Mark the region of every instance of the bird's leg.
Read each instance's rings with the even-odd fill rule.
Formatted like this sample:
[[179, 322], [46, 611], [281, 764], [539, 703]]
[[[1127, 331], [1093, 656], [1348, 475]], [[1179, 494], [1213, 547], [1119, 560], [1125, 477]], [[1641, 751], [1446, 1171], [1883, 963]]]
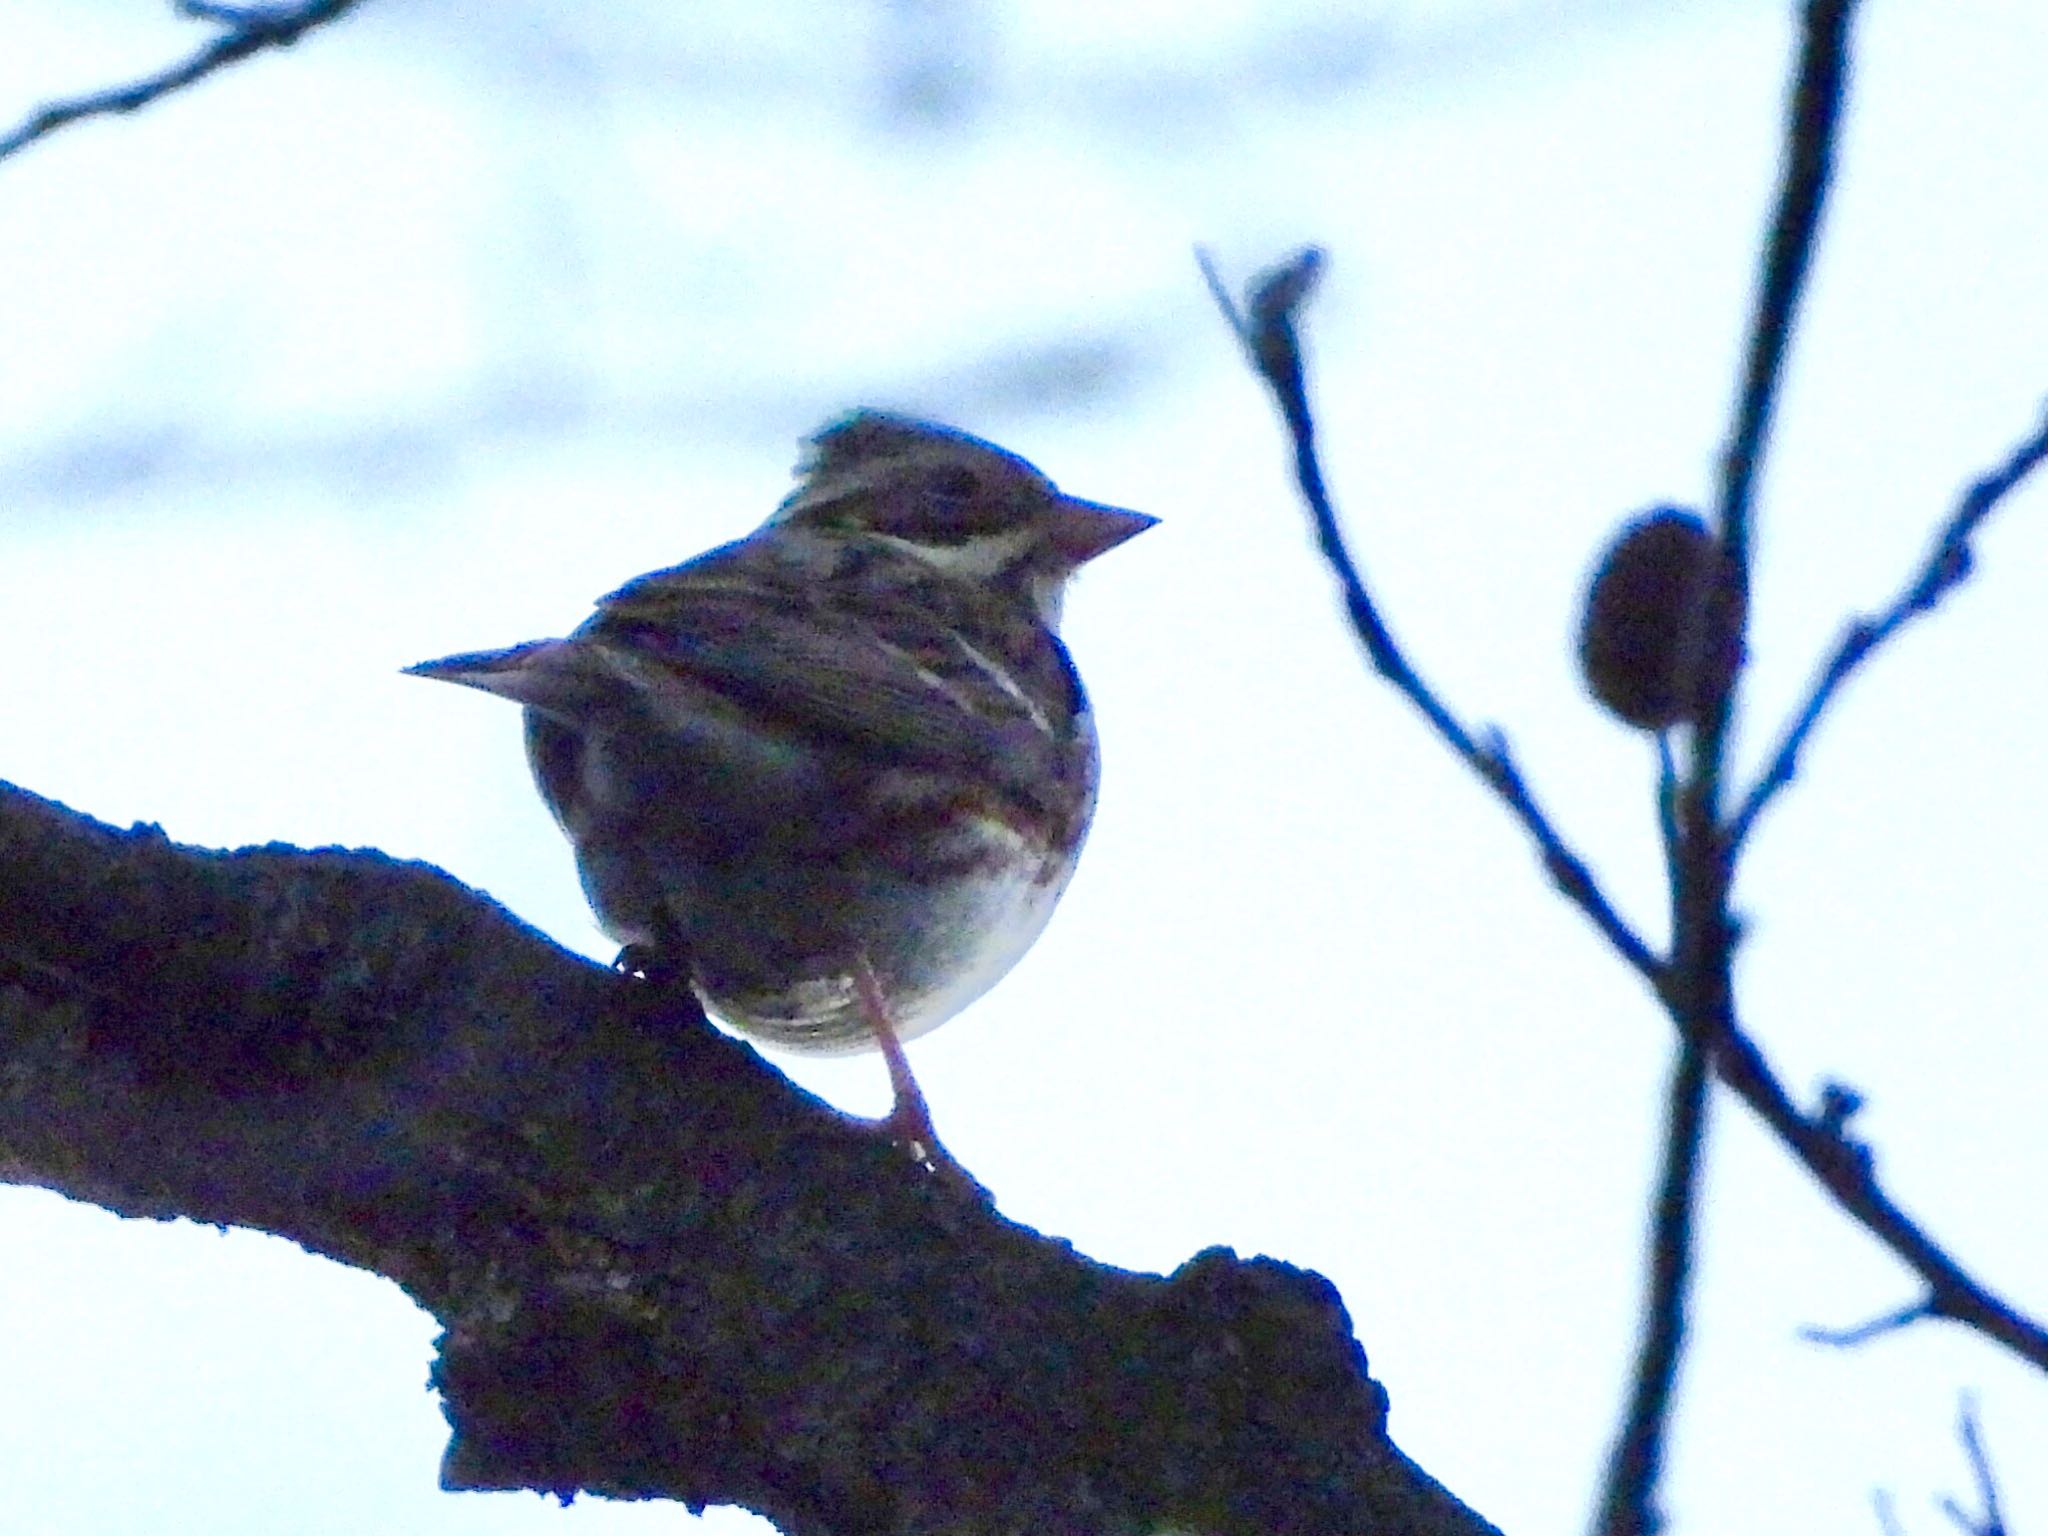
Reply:
[[920, 1161], [930, 1160], [935, 1150], [942, 1151], [931, 1122], [928, 1106], [916, 1082], [874, 970], [864, 956], [859, 959], [853, 977], [861, 1009], [888, 1066], [893, 1094], [892, 1108], [881, 1124], [896, 1142], [907, 1145]]
[[859, 959], [853, 977], [862, 1011], [888, 1066], [894, 1099], [890, 1112], [879, 1124], [895, 1143], [906, 1146], [918, 1162], [981, 1193], [986, 1201], [986, 1192], [949, 1153], [937, 1137], [925, 1099], [912, 1073], [905, 1050], [894, 1026], [883, 991], [871, 966], [864, 956]]

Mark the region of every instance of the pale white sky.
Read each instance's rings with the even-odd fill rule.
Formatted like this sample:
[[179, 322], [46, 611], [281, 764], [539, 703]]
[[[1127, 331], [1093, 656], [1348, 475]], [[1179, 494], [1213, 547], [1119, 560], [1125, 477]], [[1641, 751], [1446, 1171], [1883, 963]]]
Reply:
[[[860, 7], [472, 6], [367, 0], [358, 19], [133, 120], [80, 128], [0, 169], [0, 775], [116, 823], [145, 818], [194, 843], [364, 844], [437, 862], [573, 946], [602, 955], [560, 840], [525, 779], [515, 710], [396, 675], [412, 659], [561, 632], [617, 581], [746, 530], [781, 496], [799, 435], [862, 400], [926, 410], [1016, 447], [1074, 490], [1167, 520], [1081, 581], [1066, 626], [1104, 730], [1106, 787], [1090, 851], [1052, 930], [996, 993], [912, 1051], [946, 1139], [1014, 1216], [1118, 1264], [1166, 1269], [1215, 1242], [1321, 1269], [1346, 1296], [1407, 1452], [1509, 1532], [1582, 1526], [1629, 1362], [1667, 1026], [1544, 881], [1515, 830], [1358, 661], [1304, 533], [1271, 413], [1208, 305], [1188, 252], [1200, 240], [1240, 273], [1309, 238], [1333, 252], [1311, 339], [1335, 492], [1398, 632], [1458, 708], [1506, 727], [1543, 798], [1642, 926], [1659, 933], [1649, 751], [1578, 696], [1566, 643], [1586, 563], [1618, 518], [1650, 501], [1704, 497], [1727, 407], [1788, 70], [1790, 0], [1647, 6], [994, 5], [953, 43], [980, 107], [925, 124], [889, 117], [885, 39]], [[1848, 692], [1743, 875], [1745, 1016], [1798, 1091], [1849, 1080], [1892, 1186], [1988, 1282], [2048, 1312], [2042, 1119], [2042, 623], [2048, 488], [2033, 485], [1981, 539], [1979, 577]], [[436, 1492], [443, 1426], [424, 1385], [433, 1325], [387, 1284], [250, 1234], [131, 1223], [36, 1192], [0, 1190], [0, 1487], [21, 1533], [566, 1533], [694, 1529], [682, 1510]], [[1753, 760], [1846, 611], [1888, 598], [1959, 488], [2029, 428], [2048, 390], [2041, 9], [2018, 2], [1891, 3], [1867, 8], [1839, 187], [1763, 493], [1748, 754]], [[1955, 1330], [1921, 1329], [1846, 1355], [1798, 1343], [1800, 1324], [1853, 1322], [1911, 1299], [1911, 1282], [1729, 1105], [1715, 1120], [1696, 1323], [1668, 1497], [1677, 1532], [1875, 1531], [1869, 1492], [1886, 1486], [1915, 1534], [1948, 1529], [1929, 1499], [1969, 1488], [1952, 1429], [1958, 1392], [1976, 1389], [2016, 1531], [2048, 1523], [2048, 1381]], [[143, 0], [15, 0], [0, 18], [0, 115], [151, 67], [193, 36]], [[887, 1099], [878, 1059], [790, 1064], [805, 1085], [870, 1113]]]

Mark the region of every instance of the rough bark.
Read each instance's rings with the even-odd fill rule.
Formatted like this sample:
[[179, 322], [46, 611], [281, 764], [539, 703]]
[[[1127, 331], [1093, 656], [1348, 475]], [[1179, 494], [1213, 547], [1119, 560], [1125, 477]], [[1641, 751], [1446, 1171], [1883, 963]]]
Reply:
[[444, 1484], [744, 1505], [791, 1533], [1299, 1532], [1476, 1533], [1492, 1530], [1401, 1455], [1386, 1435], [1386, 1404], [1333, 1287], [1312, 1272], [1210, 1250], [1166, 1277], [1116, 1271], [1011, 1223], [809, 1098], [677, 998], [574, 957], [439, 871], [368, 851], [183, 848], [151, 826], [119, 831], [0, 782], [0, 1175], [124, 1213], [257, 1227], [394, 1280], [444, 1325], [435, 1377], [452, 1428]]

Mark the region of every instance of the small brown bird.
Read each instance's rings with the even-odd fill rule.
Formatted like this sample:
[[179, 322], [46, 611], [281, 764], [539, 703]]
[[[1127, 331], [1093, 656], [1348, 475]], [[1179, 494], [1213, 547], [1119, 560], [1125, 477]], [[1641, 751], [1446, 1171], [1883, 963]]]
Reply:
[[952, 1017], [1006, 974], [1042, 931], [1075, 866], [1096, 799], [1098, 741], [1080, 681], [1056, 633], [1064, 584], [1081, 565], [1152, 525], [1154, 517], [1069, 497], [1025, 460], [964, 432], [903, 416], [862, 410], [818, 432], [798, 470], [798, 487], [756, 533], [623, 586], [569, 637], [444, 658], [407, 669], [501, 695], [524, 705], [529, 760], [542, 794], [573, 845], [587, 897], [630, 968], [685, 973], [710, 1010], [737, 1029], [777, 1045], [819, 1053], [881, 1048], [896, 1091], [887, 1129], [931, 1160], [944, 1157], [900, 1045]]

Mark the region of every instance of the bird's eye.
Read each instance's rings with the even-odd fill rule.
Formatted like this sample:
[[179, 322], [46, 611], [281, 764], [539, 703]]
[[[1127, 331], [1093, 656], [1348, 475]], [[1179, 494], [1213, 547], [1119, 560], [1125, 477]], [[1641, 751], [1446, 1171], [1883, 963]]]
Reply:
[[965, 467], [953, 466], [935, 472], [928, 487], [931, 498], [939, 507], [948, 512], [961, 512], [972, 502], [980, 489], [979, 480], [973, 471]]
[[948, 542], [973, 535], [989, 520], [992, 510], [982, 479], [971, 467], [944, 466], [931, 468], [919, 483], [915, 499], [904, 504], [902, 515], [907, 525], [905, 531], [922, 538]]

